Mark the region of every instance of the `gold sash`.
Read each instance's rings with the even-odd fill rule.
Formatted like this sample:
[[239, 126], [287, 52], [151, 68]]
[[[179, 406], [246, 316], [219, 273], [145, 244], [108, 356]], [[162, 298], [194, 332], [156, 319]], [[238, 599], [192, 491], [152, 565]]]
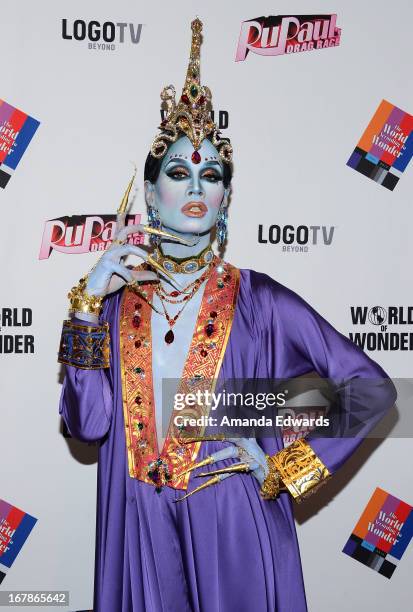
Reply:
[[[151, 302], [153, 293], [153, 283], [145, 283], [138, 287], [144, 298], [129, 288], [124, 289], [120, 318], [120, 348], [123, 406], [129, 473], [131, 477], [156, 486], [159, 491], [164, 484], [173, 488], [187, 490], [190, 473], [176, 477], [196, 461], [201, 442], [185, 443], [182, 433], [173, 423], [173, 410], [163, 449], [159, 452], [156, 430], [155, 409], [152, 371], [151, 308], [146, 300]], [[225, 352], [232, 324], [239, 287], [239, 270], [215, 257], [212, 271], [205, 288], [191, 343], [177, 393], [193, 393], [200, 388], [213, 392]], [[208, 407], [196, 405], [184, 409], [181, 413], [197, 418], [208, 414]], [[199, 435], [202, 431], [191, 429], [190, 435]], [[218, 273], [217, 264], [223, 266], [224, 272]]]

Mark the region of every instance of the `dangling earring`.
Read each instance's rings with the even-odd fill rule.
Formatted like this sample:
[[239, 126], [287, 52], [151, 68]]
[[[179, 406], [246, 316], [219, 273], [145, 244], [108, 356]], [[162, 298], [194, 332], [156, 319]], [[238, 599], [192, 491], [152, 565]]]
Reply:
[[220, 248], [225, 242], [227, 235], [228, 216], [227, 209], [228, 201], [227, 194], [225, 194], [224, 198], [220, 205], [216, 221], [216, 229], [217, 241]]
[[[153, 206], [147, 202], [147, 207], [148, 223], [151, 228], [157, 229], [161, 229], [161, 222], [158, 210]], [[161, 244], [161, 237], [151, 234], [149, 236], [149, 243], [157, 247]], [[153, 193], [150, 201], [153, 202]]]

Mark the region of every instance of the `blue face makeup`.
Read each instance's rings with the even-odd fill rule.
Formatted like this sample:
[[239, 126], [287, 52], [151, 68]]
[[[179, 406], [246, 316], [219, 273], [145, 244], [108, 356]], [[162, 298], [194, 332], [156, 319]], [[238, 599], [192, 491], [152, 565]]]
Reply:
[[194, 148], [189, 140], [185, 135], [172, 145], [163, 159], [159, 176], [153, 188], [154, 198], [154, 205], [158, 210], [163, 227], [180, 232], [194, 234], [204, 233], [211, 229], [215, 224], [219, 207], [224, 198], [225, 190], [223, 183], [223, 163], [216, 148], [205, 138], [199, 151], [201, 158], [200, 164], [195, 164], [190, 160]]

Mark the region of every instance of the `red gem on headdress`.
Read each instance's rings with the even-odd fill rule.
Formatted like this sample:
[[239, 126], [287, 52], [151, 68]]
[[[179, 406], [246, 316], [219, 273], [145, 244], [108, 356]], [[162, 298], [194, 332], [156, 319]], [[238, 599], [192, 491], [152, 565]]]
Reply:
[[188, 96], [185, 94], [184, 93], [181, 97], [181, 99], [185, 104], [190, 105], [191, 103]]
[[204, 97], [203, 95], [199, 98], [198, 103], [201, 105], [203, 105], [205, 101], [205, 95]]
[[161, 122], [160, 126], [161, 124], [161, 127], [165, 127], [167, 124], [167, 120], [165, 119]]
[[201, 161], [201, 156], [198, 151], [195, 150], [192, 155], [191, 158], [192, 162], [195, 164], [199, 164]]

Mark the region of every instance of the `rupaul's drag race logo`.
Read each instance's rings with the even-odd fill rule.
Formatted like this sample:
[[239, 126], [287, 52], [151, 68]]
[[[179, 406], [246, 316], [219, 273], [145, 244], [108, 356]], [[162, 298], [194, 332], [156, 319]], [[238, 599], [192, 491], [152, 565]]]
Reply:
[[65, 40], [88, 41], [88, 48], [98, 50], [115, 50], [117, 44], [122, 44], [127, 43], [132, 44], [136, 44], [140, 43], [143, 24], [136, 24], [124, 22], [118, 22], [106, 21], [102, 23], [96, 20], [89, 20], [77, 19], [73, 21], [66, 19], [62, 19], [62, 38]]
[[[413, 350], [413, 333], [409, 328], [413, 323], [413, 306], [391, 306], [385, 307], [376, 305], [372, 307], [364, 306], [350, 306], [351, 316], [353, 325], [370, 327], [370, 331], [355, 332], [349, 334], [350, 339], [364, 350], [373, 351], [409, 351]], [[394, 331], [393, 326], [397, 326], [401, 331]], [[408, 331], [405, 331], [407, 326]]]
[[236, 54], [235, 61], [244, 61], [250, 51], [255, 54], [273, 56], [322, 49], [340, 45], [341, 28], [336, 27], [337, 14], [323, 15], [275, 16], [259, 17], [242, 23]]
[[283, 418], [283, 423], [282, 432], [284, 445], [288, 445], [296, 441], [297, 439], [305, 437], [318, 426], [319, 423], [322, 422], [327, 412], [327, 407], [313, 406], [307, 406], [299, 408], [293, 407], [279, 409], [279, 413]]
[[[46, 221], [39, 255], [39, 259], [47, 259], [53, 250], [68, 254], [78, 254], [97, 251], [105, 251], [112, 243], [116, 226], [116, 215], [112, 214], [105, 215], [92, 215], [66, 216]], [[135, 245], [144, 244], [144, 233], [136, 233], [128, 236], [128, 243]], [[141, 223], [141, 214], [127, 216], [126, 225], [133, 225]]]

